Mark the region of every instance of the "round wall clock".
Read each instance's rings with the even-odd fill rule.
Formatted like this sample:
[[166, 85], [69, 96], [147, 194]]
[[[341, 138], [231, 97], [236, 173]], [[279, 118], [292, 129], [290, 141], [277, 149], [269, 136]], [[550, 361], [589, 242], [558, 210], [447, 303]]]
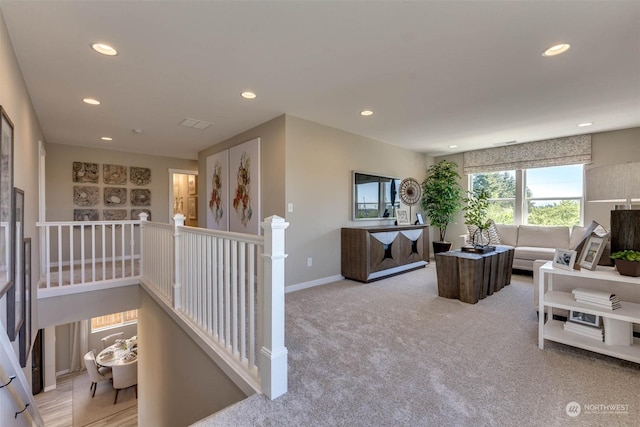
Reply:
[[413, 178], [406, 178], [401, 181], [399, 189], [399, 195], [401, 200], [404, 204], [408, 206], [412, 206], [416, 204], [420, 201], [421, 195], [421, 187], [417, 180]]

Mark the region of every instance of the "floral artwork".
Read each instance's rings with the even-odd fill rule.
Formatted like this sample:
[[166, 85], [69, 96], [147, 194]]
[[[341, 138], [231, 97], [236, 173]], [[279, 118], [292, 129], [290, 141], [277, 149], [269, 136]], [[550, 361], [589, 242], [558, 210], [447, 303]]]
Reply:
[[252, 216], [253, 212], [251, 205], [250, 188], [251, 190], [251, 180], [250, 167], [251, 159], [247, 152], [243, 152], [241, 156], [237, 172], [237, 184], [233, 201], [233, 207], [240, 218], [240, 222], [246, 227]]
[[211, 188], [212, 188], [209, 201], [209, 208], [213, 214], [214, 219], [217, 224], [220, 224], [220, 220], [222, 219], [224, 212], [222, 204], [222, 185], [223, 181], [222, 172], [222, 164], [218, 161], [216, 161], [213, 167], [213, 174], [211, 180]]
[[229, 231], [229, 189], [230, 185], [229, 172], [229, 150], [225, 150], [207, 157], [206, 162], [206, 191], [207, 197], [206, 222], [209, 229]]
[[122, 206], [126, 205], [127, 201], [127, 188], [106, 187], [104, 190], [104, 202], [105, 206]]
[[229, 216], [229, 231], [260, 235], [260, 138], [229, 148], [229, 172], [232, 189], [232, 195], [231, 204], [233, 208]]

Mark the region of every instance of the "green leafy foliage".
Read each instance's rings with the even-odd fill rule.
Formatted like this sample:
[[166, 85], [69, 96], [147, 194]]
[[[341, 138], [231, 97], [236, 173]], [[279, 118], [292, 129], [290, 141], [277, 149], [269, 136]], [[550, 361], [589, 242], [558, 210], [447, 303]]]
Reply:
[[619, 251], [611, 254], [610, 257], [612, 259], [618, 259], [630, 261], [640, 261], [640, 253], [639, 251], [629, 250], [625, 250], [623, 251]]
[[462, 208], [465, 212], [464, 216], [466, 224], [475, 225], [481, 230], [489, 229], [490, 223], [488, 216], [489, 200], [489, 192], [484, 189], [478, 189], [480, 190], [469, 191], [465, 206]]
[[422, 207], [427, 218], [429, 218], [431, 226], [438, 227], [440, 231], [440, 241], [445, 241], [446, 231], [447, 225], [454, 220], [457, 213], [462, 208], [462, 199], [463, 192], [459, 182], [461, 178], [457, 171], [458, 165], [454, 162], [443, 160], [427, 169], [427, 175], [422, 184]]
[[580, 203], [574, 200], [564, 200], [557, 203], [541, 206], [537, 206], [530, 204], [528, 208], [529, 212], [528, 216], [527, 223], [533, 225], [543, 225], [572, 226], [580, 223]]

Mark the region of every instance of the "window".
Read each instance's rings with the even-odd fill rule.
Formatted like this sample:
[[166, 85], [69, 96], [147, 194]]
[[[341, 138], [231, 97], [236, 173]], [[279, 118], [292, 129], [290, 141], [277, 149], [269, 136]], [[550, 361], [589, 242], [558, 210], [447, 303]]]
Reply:
[[488, 190], [490, 195], [490, 205], [488, 216], [497, 223], [506, 224], [556, 225], [570, 226], [582, 224], [583, 200], [583, 165], [569, 165], [543, 168], [535, 168], [523, 170], [472, 174], [470, 178], [470, 189], [475, 190], [484, 188]]
[[583, 165], [570, 165], [526, 170], [524, 175], [526, 192], [524, 216], [527, 224], [538, 225], [559, 225], [568, 226], [579, 225], [581, 221], [583, 194]]
[[111, 314], [94, 318], [91, 319], [91, 332], [95, 332], [125, 325], [132, 324], [137, 322], [138, 314], [137, 310], [130, 310], [125, 312]]
[[504, 171], [498, 172], [475, 174], [471, 175], [471, 185], [470, 187], [473, 191], [481, 189], [486, 189], [489, 193], [489, 202], [488, 217], [500, 224], [510, 224], [514, 223], [514, 218], [516, 199], [516, 176], [515, 171]]

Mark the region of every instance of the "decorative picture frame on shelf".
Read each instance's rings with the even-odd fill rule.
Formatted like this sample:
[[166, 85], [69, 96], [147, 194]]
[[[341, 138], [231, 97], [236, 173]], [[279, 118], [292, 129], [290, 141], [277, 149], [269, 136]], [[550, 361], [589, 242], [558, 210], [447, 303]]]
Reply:
[[599, 315], [587, 313], [576, 311], [571, 310], [569, 316], [569, 321], [579, 323], [599, 328], [601, 325], [601, 320]]
[[397, 225], [411, 225], [407, 209], [403, 209], [399, 208], [400, 209], [396, 209], [396, 217]]
[[555, 252], [552, 264], [553, 267], [567, 270], [572, 270], [574, 266], [577, 254], [577, 252], [573, 250], [563, 249], [555, 249]]
[[594, 236], [590, 236], [583, 248], [580, 255], [579, 264], [582, 267], [589, 270], [595, 270], [596, 267], [604, 251], [606, 245], [607, 239], [606, 237]]
[[420, 225], [424, 225], [424, 222], [423, 217], [421, 213], [416, 213], [416, 224]]
[[31, 238], [24, 238], [23, 251], [23, 271], [24, 283], [25, 319], [24, 323], [20, 331], [20, 362], [22, 367], [26, 367], [28, 357], [31, 352], [32, 338], [31, 334], [32, 324], [32, 312], [31, 308], [32, 302], [32, 288], [31, 251]]
[[0, 224], [3, 224], [0, 228], [0, 297], [6, 294], [13, 285], [14, 273], [14, 236], [12, 220], [13, 210], [13, 158], [14, 136], [14, 125], [1, 105], [0, 107]]
[[25, 307], [24, 292], [25, 288], [23, 272], [23, 265], [24, 217], [24, 192], [18, 188], [14, 188], [13, 195], [13, 203], [14, 209], [12, 221], [13, 227], [13, 241], [15, 242], [14, 253], [14, 263], [11, 267], [13, 271], [12, 277], [14, 277], [13, 284], [7, 294], [7, 332], [10, 340], [13, 341], [17, 338], [25, 318]]

